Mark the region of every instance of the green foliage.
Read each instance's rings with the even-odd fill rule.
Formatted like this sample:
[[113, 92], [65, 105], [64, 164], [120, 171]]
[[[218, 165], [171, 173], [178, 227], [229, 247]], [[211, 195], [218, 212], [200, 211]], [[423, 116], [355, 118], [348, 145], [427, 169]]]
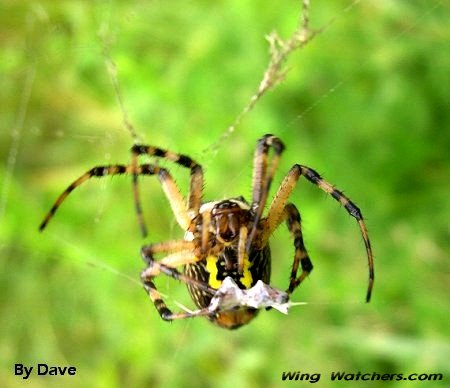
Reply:
[[[311, 26], [317, 29], [336, 18], [316, 39], [289, 57], [286, 80], [265, 96], [229, 137], [219, 141], [217, 150], [212, 147], [255, 93], [268, 62], [268, 46], [263, 37], [275, 29], [285, 38], [297, 27], [299, 2], [179, 1], [44, 2], [4, 2], [0, 7], [1, 76], [0, 191], [0, 380], [9, 387], [23, 381], [12, 374], [14, 363], [72, 365], [78, 370], [76, 378], [41, 379], [32, 376], [32, 387], [58, 383], [70, 386], [279, 386], [283, 370], [320, 373], [325, 387], [330, 371], [397, 373], [449, 373], [448, 264], [449, 174], [449, 9], [440, 1], [356, 2], [347, 10], [350, 1], [311, 2]], [[250, 193], [252, 155], [257, 138], [266, 133], [278, 134], [287, 145], [275, 186], [293, 163], [302, 163], [318, 170], [360, 206], [367, 221], [376, 257], [376, 280], [372, 304], [364, 304], [367, 273], [364, 249], [356, 223], [332, 200], [302, 180], [292, 199], [303, 213], [305, 237], [315, 268], [311, 276], [292, 297], [296, 301], [307, 301], [309, 305], [292, 308], [288, 316], [265, 310], [252, 324], [235, 332], [222, 331], [203, 319], [170, 323], [162, 322], [139, 284], [141, 245], [181, 236], [156, 179], [141, 179], [144, 208], [151, 238], [141, 239], [133, 208], [130, 178], [116, 178], [89, 182], [71, 194], [43, 235], [37, 232], [38, 225], [54, 199], [70, 182], [92, 166], [128, 161], [132, 138], [122, 126], [123, 118], [104, 58], [105, 44], [115, 64], [127, 115], [145, 142], [189, 154], [203, 164], [206, 170], [205, 200]], [[286, 287], [294, 248], [283, 226], [273, 237], [273, 285]], [[191, 306], [183, 286], [166, 278], [157, 283], [170, 299]], [[186, 189], [188, 174], [181, 168], [170, 166], [181, 187]]]

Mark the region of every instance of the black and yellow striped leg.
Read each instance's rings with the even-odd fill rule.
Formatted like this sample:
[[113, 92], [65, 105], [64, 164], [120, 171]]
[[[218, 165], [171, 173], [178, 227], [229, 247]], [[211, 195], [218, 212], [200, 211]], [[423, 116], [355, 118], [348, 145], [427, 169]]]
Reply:
[[[157, 147], [146, 145], [134, 145], [131, 150], [132, 154], [132, 160], [131, 165], [137, 167], [137, 158], [141, 155], [145, 155], [167, 159], [186, 168], [190, 168], [190, 188], [187, 209], [183, 198], [173, 180], [168, 184], [164, 188], [178, 221], [180, 218], [187, 219], [192, 219], [197, 215], [201, 205], [203, 185], [203, 171], [201, 166], [195, 161], [188, 156], [171, 152]], [[138, 187], [138, 177], [139, 173], [133, 173], [133, 189], [136, 209], [140, 226], [144, 236], [147, 234], [142, 212], [139, 196]], [[180, 224], [185, 231], [188, 227]], [[163, 180], [165, 177], [159, 177]], [[181, 212], [184, 214], [179, 214]]]
[[[295, 250], [294, 259], [291, 271], [289, 287], [286, 292], [290, 295], [310, 273], [313, 268], [313, 266], [304, 244], [301, 226], [301, 218], [297, 208], [291, 202], [285, 206], [284, 212], [286, 220], [286, 224], [293, 238]], [[303, 272], [297, 277], [299, 266], [300, 264]]]
[[[189, 318], [203, 315], [201, 316], [212, 314], [207, 308], [196, 310], [192, 312], [184, 312], [174, 313], [168, 308], [161, 295], [158, 291], [152, 279], [162, 273], [175, 279], [194, 286], [200, 289], [204, 292], [214, 295], [216, 290], [210, 287], [206, 284], [179, 272], [176, 268], [171, 267], [171, 265], [180, 265], [181, 262], [195, 262], [196, 259], [192, 257], [192, 253], [188, 251], [182, 251], [167, 256], [163, 259], [159, 261], [155, 261], [152, 255], [161, 248], [158, 243], [153, 248], [150, 246], [142, 248], [142, 256], [148, 267], [141, 273], [141, 277], [144, 287], [162, 319], [169, 321], [177, 319]], [[174, 242], [181, 247], [183, 242]], [[165, 259], [168, 264], [163, 263]]]
[[[254, 157], [254, 161], [252, 183], [252, 208], [254, 209], [264, 207], [274, 174], [279, 162], [280, 157], [285, 148], [280, 139], [272, 135], [266, 135], [258, 140]], [[271, 147], [273, 148], [275, 154], [273, 157], [269, 171], [268, 168], [268, 155]]]
[[93, 177], [98, 178], [135, 172], [140, 175], [151, 175], [158, 174], [162, 169], [156, 166], [149, 164], [144, 164], [135, 167], [117, 164], [117, 165], [98, 166], [91, 169], [85, 173], [69, 185], [66, 190], [62, 192], [55, 202], [50, 210], [46, 215], [39, 227], [40, 231], [44, 230], [47, 225], [63, 202], [73, 190], [88, 180]]
[[303, 176], [309, 181], [324, 191], [329, 194], [345, 208], [349, 214], [357, 220], [363, 239], [365, 245], [369, 270], [369, 282], [366, 297], [366, 302], [370, 301], [374, 280], [374, 263], [372, 250], [366, 226], [360, 210], [353, 202], [340, 191], [336, 189], [329, 183], [323, 180], [321, 176], [314, 170], [305, 166], [296, 164], [291, 169], [286, 176], [280, 186], [275, 196], [269, 209], [268, 214], [265, 220], [265, 227], [261, 242], [265, 243], [269, 237], [279, 224], [289, 197], [301, 176]]
[[142, 279], [144, 287], [146, 291], [158, 312], [161, 318], [166, 321], [171, 321], [179, 319], [191, 318], [201, 316], [206, 316], [211, 314], [207, 308], [196, 310], [192, 312], [183, 311], [183, 312], [174, 313], [168, 308], [161, 295], [158, 291], [155, 285], [151, 279]]
[[[251, 207], [255, 214], [253, 227], [249, 234], [247, 242], [247, 252], [251, 245], [255, 236], [256, 230], [263, 213], [267, 200], [267, 198], [275, 172], [278, 166], [281, 155], [285, 148], [280, 139], [272, 135], [266, 135], [258, 140], [254, 158], [254, 162], [252, 182], [252, 203]], [[273, 148], [274, 154], [269, 167], [268, 163], [268, 157], [270, 148]]]

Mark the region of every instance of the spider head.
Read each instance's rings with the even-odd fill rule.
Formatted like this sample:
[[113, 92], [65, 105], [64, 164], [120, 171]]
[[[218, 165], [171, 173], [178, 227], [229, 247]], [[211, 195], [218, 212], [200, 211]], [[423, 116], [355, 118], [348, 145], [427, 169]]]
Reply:
[[226, 244], [231, 243], [238, 238], [241, 226], [247, 224], [249, 219], [249, 207], [244, 201], [232, 199], [230, 200], [224, 200], [216, 203], [211, 211], [211, 224], [216, 238], [221, 242]]

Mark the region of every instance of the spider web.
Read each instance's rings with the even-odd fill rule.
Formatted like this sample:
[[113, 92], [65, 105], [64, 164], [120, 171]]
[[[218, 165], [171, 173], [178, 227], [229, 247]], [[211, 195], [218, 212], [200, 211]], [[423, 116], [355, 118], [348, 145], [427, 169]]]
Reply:
[[[221, 135], [202, 151], [208, 160], [207, 169], [213, 162], [213, 157], [225, 147], [229, 146], [226, 142], [233, 137], [234, 133], [239, 130], [242, 123], [269, 90], [275, 91], [278, 86], [283, 84], [284, 78], [290, 76], [289, 72], [296, 70], [285, 66], [289, 63], [289, 58], [294, 51], [300, 50], [309, 44], [321, 44], [313, 42], [317, 35], [327, 33], [332, 29], [334, 24], [343, 18], [362, 2], [359, 0], [352, 1], [344, 8], [326, 23], [315, 30], [310, 29], [309, 12], [309, 1], [304, 0], [299, 8], [299, 23], [297, 28], [290, 37], [283, 39], [276, 33], [268, 36], [268, 42], [271, 48], [268, 66], [262, 75], [261, 82], [255, 93], [249, 97], [249, 101], [237, 115], [228, 128], [224, 129]], [[20, 148], [29, 128], [25, 124], [27, 113], [36, 75], [36, 62], [31, 60], [22, 81], [21, 94], [15, 116], [15, 121], [9, 130], [10, 137], [8, 143], [9, 150], [4, 162], [4, 171], [0, 196], [0, 219], [4, 218], [7, 211], [11, 193], [11, 184], [16, 173], [16, 167], [19, 162]], [[101, 54], [116, 98], [122, 119], [122, 124], [123, 131], [127, 132], [132, 142], [142, 142], [143, 137], [138, 134], [129, 116], [119, 80], [117, 66], [110, 52], [110, 37], [114, 30], [110, 20], [110, 14], [113, 4], [108, 2], [105, 14], [100, 20], [99, 35], [102, 46]], [[297, 122], [304, 119], [307, 115], [348, 82], [350, 78], [341, 78], [312, 103], [307, 106], [293, 119], [280, 129], [279, 134], [287, 131]], [[416, 21], [389, 38], [394, 41], [421, 23], [421, 19]], [[116, 133], [108, 133], [101, 139], [95, 135], [78, 135], [79, 138], [85, 137], [87, 141], [96, 141], [100, 140], [106, 143], [111, 136], [116, 136]], [[440, 1], [430, 5], [422, 14], [423, 18], [443, 4]], [[104, 211], [104, 202], [100, 201], [96, 216], [97, 221], [101, 218]], [[105, 152], [103, 160], [107, 163], [111, 158], [111, 153]], [[233, 181], [240, 179], [243, 172], [238, 172], [232, 177]], [[101, 191], [107, 191], [107, 185], [104, 181], [101, 185]], [[363, 68], [368, 60], [362, 60], [358, 67]], [[63, 133], [56, 136], [66, 137], [70, 135]], [[290, 41], [291, 46], [283, 52]], [[105, 268], [109, 267], [105, 260]], [[305, 39], [309, 31], [309, 37]]]
[[[21, 89], [21, 95], [15, 116], [15, 121], [10, 129], [9, 149], [4, 164], [4, 171], [0, 196], [0, 219], [5, 217], [11, 192], [11, 183], [16, 172], [21, 145], [28, 129], [25, 124], [29, 102], [33, 89], [37, 64], [31, 61], [23, 79]], [[249, 97], [249, 101], [237, 115], [228, 128], [224, 129], [221, 135], [202, 151], [209, 163], [213, 163], [213, 158], [223, 147], [230, 146], [226, 142], [233, 137], [234, 133], [239, 130], [242, 123], [269, 90], [276, 92], [276, 88], [283, 84], [285, 78], [289, 79], [289, 72], [286, 63], [290, 66], [301, 66], [301, 62], [297, 63], [289, 62], [291, 54], [295, 51], [302, 48], [303, 44], [286, 51], [279, 64], [279, 68], [274, 69], [270, 63], [262, 76], [261, 83], [257, 89], [256, 93]], [[101, 54], [115, 95], [122, 118], [122, 128], [129, 136], [132, 142], [139, 142], [143, 140], [142, 136], [139, 136], [129, 116], [127, 108], [127, 103], [124, 99], [119, 79], [117, 66], [110, 52], [110, 37], [114, 30], [114, 26], [111, 26], [110, 13], [114, 5], [110, 1], [105, 8], [106, 12], [100, 20], [99, 27], [99, 34], [102, 45]], [[279, 130], [280, 134], [287, 131], [297, 122], [304, 119], [311, 111], [315, 109], [351, 79], [342, 77], [337, 83], [327, 88], [315, 101], [304, 108], [295, 118], [288, 121], [284, 127]], [[309, 20], [308, 13], [309, 1], [304, 0], [302, 4], [304, 13], [299, 6], [299, 27], [290, 37], [283, 39], [277, 35], [269, 35], [268, 40], [272, 48], [271, 53], [271, 59], [276, 61], [277, 49], [282, 48], [285, 43], [297, 33], [304, 33], [309, 27]], [[356, 0], [351, 2], [325, 24], [315, 31], [317, 35], [328, 33], [339, 20], [343, 18], [362, 2], [360, 0]], [[417, 20], [413, 23], [402, 29], [389, 39], [396, 40], [419, 24], [421, 20]], [[86, 137], [87, 141], [101, 140], [107, 143], [109, 138], [117, 135], [113, 133], [105, 133], [104, 136], [77, 135]], [[429, 5], [422, 15], [423, 18], [442, 5], [442, 0]], [[100, 201], [96, 217], [97, 222], [101, 219], [104, 209], [104, 202]], [[236, 172], [232, 178], [233, 181], [238, 179], [244, 172]], [[314, 42], [315, 35], [304, 44], [320, 44]], [[267, 83], [267, 74], [272, 72], [274, 76]], [[102, 191], [106, 191], [107, 185], [104, 181], [101, 185]], [[105, 160], [111, 160], [111, 154], [105, 153]], [[369, 61], [363, 59], [360, 65], [362, 67]], [[262, 86], [266, 77], [266, 87]], [[63, 138], [71, 135], [61, 134]], [[105, 261], [105, 268], [109, 267]]]
[[[321, 28], [316, 30], [311, 29], [309, 25], [309, 0], [302, 0], [299, 12], [299, 21], [297, 27], [288, 38], [282, 39], [275, 30], [266, 37], [269, 49], [269, 63], [262, 76], [261, 81], [255, 94], [250, 97], [249, 101], [237, 115], [231, 125], [226, 128], [216, 141], [212, 142], [209, 146], [202, 150], [203, 156], [211, 162], [223, 146], [226, 141], [235, 131], [248, 114], [253, 110], [266, 93], [274, 89], [283, 82], [288, 72], [285, 65], [292, 53], [305, 47], [313, 41], [316, 36], [324, 32], [337, 20], [338, 16], [333, 18]], [[109, 38], [111, 31], [110, 21], [104, 21], [101, 26], [99, 34], [103, 45], [103, 55], [105, 63], [122, 117], [122, 127], [129, 135], [134, 143], [142, 143], [143, 139], [138, 134], [130, 119], [124, 100], [121, 86], [119, 82], [117, 66], [110, 53]], [[355, 0], [342, 11], [345, 13], [352, 9], [360, 0]], [[187, 312], [191, 311], [181, 303], [175, 300], [174, 303]], [[305, 302], [290, 302], [290, 306], [298, 306], [306, 304]], [[111, 267], [100, 265], [105, 269], [109, 269], [114, 272]], [[162, 294], [166, 299], [170, 299], [170, 295]], [[321, 99], [330, 93], [331, 88]], [[316, 103], [307, 108], [312, 109]], [[279, 304], [273, 301], [274, 306]]]
[[[14, 190], [12, 185], [24, 156], [23, 145], [30, 136], [30, 128], [26, 125], [26, 121], [31, 97], [35, 90], [36, 71], [38, 65], [34, 62], [30, 62], [28, 67], [24, 72], [19, 88], [20, 96], [12, 124], [6, 131], [9, 135], [3, 173], [1, 180], [0, 203], [0, 220], [5, 220]], [[120, 77], [120, 71], [115, 62], [114, 56], [110, 51], [109, 35], [114, 28], [110, 23], [107, 13], [100, 18], [99, 32], [102, 49], [98, 54], [103, 58], [105, 65], [104, 71], [109, 75], [110, 85], [116, 97], [123, 125], [121, 130], [126, 133], [131, 142], [144, 141], [132, 124], [133, 120], [128, 113], [129, 102], [124, 98], [122, 88], [119, 81]], [[249, 97], [249, 101], [237, 115], [228, 128], [224, 129], [220, 137], [212, 141], [202, 152], [209, 163], [213, 163], [214, 157], [226, 147], [230, 146], [234, 136], [242, 130], [242, 123], [252, 112], [264, 95], [257, 92]], [[295, 118], [288, 120], [279, 133], [287, 132], [299, 121], [303, 120], [333, 94], [337, 93], [351, 78], [342, 77], [333, 85], [326, 87], [324, 92], [313, 102], [303, 108]], [[84, 258], [82, 252], [76, 255], [82, 264], [89, 264], [117, 275], [122, 276], [140, 287], [140, 283], [120, 270], [109, 265], [107, 258], [101, 258], [94, 260]], [[120, 129], [99, 136], [95, 134], [73, 134], [62, 133], [60, 137], [66, 139], [72, 136], [83, 137], [87, 143], [97, 139], [104, 142], [106, 150], [112, 139], [123, 139], [123, 133], [119, 135]], [[360, 0], [351, 2], [324, 25], [320, 27], [320, 35], [331, 33], [335, 24], [361, 3]], [[283, 74], [288, 82], [290, 74], [285, 72], [286, 66], [301, 66], [301, 59], [298, 63], [291, 60], [289, 52], [279, 74]], [[410, 30], [415, 28], [422, 20], [418, 20], [403, 28], [389, 39], [394, 40], [399, 38]], [[101, 221], [105, 209], [105, 196], [100, 194], [96, 220]], [[422, 15], [423, 19], [430, 13], [442, 6], [442, 0], [428, 5]], [[52, 237], [60, 244], [68, 245], [76, 252], [76, 244], [67, 241], [57, 234]], [[271, 88], [275, 94], [278, 87], [282, 87], [285, 82], [281, 79], [273, 82]], [[100, 189], [106, 196], [107, 190], [107, 182], [101, 182]], [[235, 172], [232, 177], [232, 181], [237, 180], [245, 172]], [[106, 4], [106, 8], [109, 12], [115, 5], [111, 2]], [[111, 154], [105, 151], [104, 160], [111, 160]], [[359, 66], [363, 67], [369, 59], [362, 59]], [[321, 45], [313, 39], [308, 45]], [[128, 143], [124, 148], [130, 148]], [[321, 5], [312, 5], [317, 8]]]

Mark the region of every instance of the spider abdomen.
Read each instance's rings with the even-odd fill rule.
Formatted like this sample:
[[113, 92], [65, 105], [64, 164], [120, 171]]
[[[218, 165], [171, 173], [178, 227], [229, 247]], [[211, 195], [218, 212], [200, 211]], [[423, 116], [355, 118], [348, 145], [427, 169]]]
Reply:
[[[244, 265], [242, 273], [238, 273], [238, 265], [237, 250], [234, 246], [226, 247], [219, 256], [209, 256], [205, 259], [193, 264], [186, 265], [184, 271], [186, 275], [210, 286], [215, 289], [219, 288], [226, 277], [231, 277], [241, 289], [247, 289], [253, 287], [259, 279], [269, 285], [271, 270], [271, 256], [269, 244], [261, 250], [252, 250], [249, 255], [244, 261]], [[236, 328], [243, 325], [256, 316], [258, 310], [244, 307], [237, 310], [233, 310], [219, 313], [209, 317], [211, 321], [221, 326], [229, 328]], [[198, 308], [207, 308], [209, 305], [213, 296], [195, 285], [195, 283], [188, 283], [187, 286], [192, 299]]]

